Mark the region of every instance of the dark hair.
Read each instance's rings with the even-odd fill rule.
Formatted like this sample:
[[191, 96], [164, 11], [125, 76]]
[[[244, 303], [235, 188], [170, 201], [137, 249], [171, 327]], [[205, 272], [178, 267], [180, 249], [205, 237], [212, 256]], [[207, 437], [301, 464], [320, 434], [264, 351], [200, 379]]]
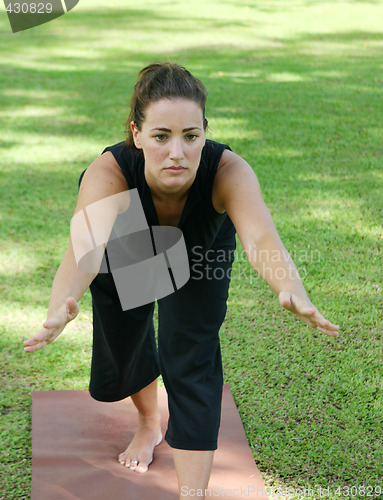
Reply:
[[206, 129], [207, 125], [207, 121], [205, 117], [205, 107], [207, 96], [207, 92], [201, 81], [193, 76], [190, 72], [183, 67], [179, 65], [171, 63], [155, 63], [145, 67], [139, 72], [138, 77], [130, 103], [130, 112], [126, 124], [126, 131], [127, 135], [126, 144], [130, 147], [135, 147], [130, 124], [133, 120], [139, 131], [145, 118], [145, 111], [148, 104], [166, 98], [185, 98], [194, 101], [200, 105], [203, 114], [204, 128]]

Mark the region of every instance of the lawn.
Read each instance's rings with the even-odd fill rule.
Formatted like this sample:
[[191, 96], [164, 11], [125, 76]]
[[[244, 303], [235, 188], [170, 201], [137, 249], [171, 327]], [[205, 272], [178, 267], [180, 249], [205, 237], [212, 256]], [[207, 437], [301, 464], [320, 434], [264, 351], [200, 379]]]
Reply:
[[0, 6], [0, 103], [1, 255], [0, 266], [2, 298], [0, 308], [1, 433], [0, 500], [30, 499], [31, 455], [31, 391], [87, 389], [91, 351], [91, 305], [89, 293], [82, 298], [80, 316], [55, 343], [33, 355], [24, 354], [22, 341], [38, 331], [46, 313], [52, 280], [66, 248], [79, 175], [104, 148], [123, 139], [129, 99], [138, 70], [149, 62], [168, 60], [184, 65], [204, 82], [209, 92], [207, 111], [210, 138], [228, 144], [251, 164], [259, 178], [266, 201], [282, 239], [296, 263], [312, 302], [342, 330], [336, 340], [313, 331], [281, 309], [275, 295], [252, 270], [238, 247], [226, 320], [221, 332], [225, 380], [230, 385], [253, 453], [266, 485], [280, 494], [279, 498], [320, 498], [319, 488], [329, 492], [327, 498], [379, 498], [383, 485], [383, 384], [382, 380], [383, 218], [383, 104], [383, 3], [378, 1], [267, 0], [191, 2], [174, 1], [130, 3], [121, 0], [99, 1], [81, 0], [72, 12], [51, 22], [20, 33], [11, 33], [4, 7]]

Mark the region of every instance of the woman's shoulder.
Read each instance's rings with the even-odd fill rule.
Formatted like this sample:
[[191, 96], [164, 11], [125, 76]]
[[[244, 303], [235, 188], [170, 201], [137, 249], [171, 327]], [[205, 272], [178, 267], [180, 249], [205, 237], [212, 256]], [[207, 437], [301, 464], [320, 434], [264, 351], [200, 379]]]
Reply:
[[141, 151], [134, 148], [128, 146], [124, 140], [115, 144], [111, 146], [106, 147], [102, 153], [110, 152], [113, 156], [121, 168], [126, 167], [143, 159]]
[[[106, 152], [95, 159], [81, 175], [79, 183], [79, 191], [76, 212], [95, 203], [121, 193], [128, 191], [129, 187], [128, 183], [111, 152]], [[120, 198], [117, 199], [120, 203]]]
[[144, 159], [142, 151], [128, 146], [125, 141], [122, 141], [104, 149], [102, 156], [106, 154], [112, 155], [122, 174], [131, 187], [135, 187], [140, 184], [141, 184], [144, 164]]
[[123, 174], [120, 167], [113, 154], [109, 151], [104, 151], [100, 156], [96, 158], [82, 174], [80, 180], [81, 185], [83, 178], [94, 183], [105, 183], [114, 184], [125, 189], [127, 189], [126, 179]]
[[200, 164], [198, 176], [206, 180], [209, 179], [212, 183], [216, 173], [222, 157], [225, 151], [226, 150], [230, 150], [230, 148], [227, 144], [220, 143], [210, 139], [206, 139], [204, 147], [202, 151]]
[[217, 170], [214, 184], [213, 197], [217, 211], [221, 211], [226, 206], [221, 200], [230, 198], [242, 186], [255, 186], [255, 189], [259, 189], [259, 184], [255, 172], [246, 160], [239, 155], [230, 150], [225, 150], [222, 155]]
[[231, 150], [230, 146], [210, 139], [206, 139], [205, 145], [202, 152], [202, 158], [206, 160], [207, 161], [212, 161], [216, 159], [220, 159], [222, 155], [225, 150]]

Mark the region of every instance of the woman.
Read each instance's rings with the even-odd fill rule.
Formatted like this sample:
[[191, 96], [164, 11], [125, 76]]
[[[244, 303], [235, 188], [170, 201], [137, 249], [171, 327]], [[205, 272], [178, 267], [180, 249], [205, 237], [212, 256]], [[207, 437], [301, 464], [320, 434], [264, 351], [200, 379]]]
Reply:
[[[121, 306], [118, 293], [108, 259], [109, 245], [106, 253], [107, 273], [86, 272], [76, 263], [75, 249], [82, 244], [81, 235], [71, 234], [72, 241], [54, 280], [47, 318], [41, 331], [25, 343], [25, 351], [32, 352], [53, 341], [79, 312], [78, 301], [89, 286], [92, 293], [94, 316], [94, 332], [90, 392], [94, 398], [103, 401], [115, 401], [131, 396], [139, 414], [139, 427], [132, 442], [119, 457], [120, 463], [139, 473], [146, 472], [153, 456], [153, 449], [162, 440], [157, 402], [156, 379], [162, 373], [169, 400], [169, 422], [165, 438], [172, 448], [179, 485], [184, 491], [207, 488], [219, 427], [222, 390], [222, 369], [218, 334], [225, 315], [236, 231], [252, 266], [278, 295], [281, 305], [311, 326], [330, 336], [336, 336], [339, 327], [326, 320], [308, 299], [294, 264], [282, 244], [263, 200], [257, 179], [251, 167], [227, 146], [206, 139], [207, 121], [205, 117], [206, 90], [202, 84], [185, 69], [175, 64], [153, 64], [141, 70], [131, 101], [127, 141], [108, 148], [89, 167], [83, 175], [75, 215], [103, 199], [113, 200], [103, 212], [98, 228], [107, 242], [118, 214], [124, 213], [130, 201], [122, 194], [136, 188], [149, 227], [162, 226], [178, 227], [182, 231], [190, 263], [190, 277], [186, 284], [159, 300], [158, 355], [155, 346], [152, 302], [125, 311]], [[270, 258], [280, 251], [280, 259]]]

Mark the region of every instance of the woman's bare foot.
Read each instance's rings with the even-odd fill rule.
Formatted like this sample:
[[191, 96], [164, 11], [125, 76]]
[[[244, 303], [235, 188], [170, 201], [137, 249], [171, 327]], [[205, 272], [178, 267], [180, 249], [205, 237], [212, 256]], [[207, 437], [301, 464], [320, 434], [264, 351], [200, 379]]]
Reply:
[[138, 473], [145, 473], [148, 469], [149, 464], [152, 462], [154, 448], [162, 441], [162, 437], [160, 419], [149, 420], [151, 421], [141, 419], [139, 427], [132, 441], [126, 450], [120, 454], [118, 460], [123, 465]]

